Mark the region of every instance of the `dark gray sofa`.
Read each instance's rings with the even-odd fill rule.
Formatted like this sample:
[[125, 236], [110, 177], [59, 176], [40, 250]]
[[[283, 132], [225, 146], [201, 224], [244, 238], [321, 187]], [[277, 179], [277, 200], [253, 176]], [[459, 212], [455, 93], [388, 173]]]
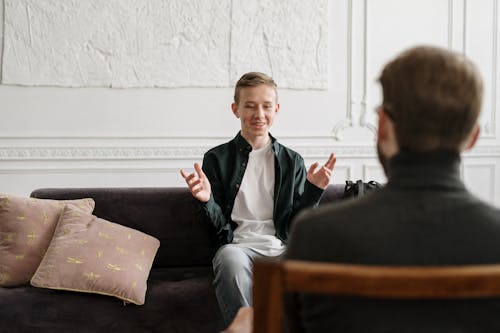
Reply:
[[[0, 288], [0, 332], [157, 332], [174, 333], [179, 332], [218, 332], [224, 328], [212, 285], [212, 275], [211, 261], [218, 244], [210, 226], [200, 222], [197, 203], [185, 188], [63, 188], [59, 189], [38, 189], [32, 192], [31, 197], [57, 199], [72, 199], [90, 197], [96, 202], [94, 215], [142, 231], [159, 239], [161, 243], [149, 277], [145, 305], [126, 304], [113, 297], [99, 295], [34, 288], [29, 285], [12, 288]], [[343, 193], [344, 185], [331, 185], [323, 195], [321, 203], [339, 200]]]

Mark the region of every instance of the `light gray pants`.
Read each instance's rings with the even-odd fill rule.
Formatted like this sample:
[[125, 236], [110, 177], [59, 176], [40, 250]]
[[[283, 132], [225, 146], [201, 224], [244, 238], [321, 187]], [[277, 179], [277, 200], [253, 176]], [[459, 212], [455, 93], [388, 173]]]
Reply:
[[231, 323], [240, 307], [252, 305], [252, 271], [254, 258], [259, 257], [267, 257], [258, 253], [251, 249], [242, 247], [232, 244], [226, 244], [220, 248], [215, 255], [213, 261], [213, 268], [215, 277], [213, 282], [218, 303], [226, 325], [227, 326]]

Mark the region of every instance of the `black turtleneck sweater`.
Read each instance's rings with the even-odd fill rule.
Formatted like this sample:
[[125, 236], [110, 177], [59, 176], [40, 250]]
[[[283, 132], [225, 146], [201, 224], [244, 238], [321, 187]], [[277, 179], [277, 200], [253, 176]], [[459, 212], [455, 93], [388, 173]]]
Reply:
[[[500, 263], [500, 210], [482, 201], [468, 192], [460, 178], [460, 155], [447, 150], [419, 154], [401, 152], [389, 161], [388, 182], [382, 189], [357, 199], [321, 207], [301, 213], [294, 223], [285, 258], [318, 261], [392, 265], [451, 265], [493, 263]], [[451, 305], [445, 302], [423, 308], [416, 302], [384, 302], [372, 300], [340, 300], [320, 302], [314, 297], [303, 298], [303, 313], [302, 324], [312, 332], [380, 332], [489, 332], [493, 328], [500, 332], [500, 314], [496, 322], [491, 320], [491, 311], [500, 312], [500, 303], [496, 301], [486, 301], [472, 307], [467, 303], [456, 302]], [[298, 325], [298, 313], [290, 317], [295, 320], [294, 327]], [[382, 320], [388, 316], [392, 318], [390, 325]], [[453, 317], [455, 324], [450, 326], [449, 322]], [[388, 327], [397, 327], [393, 331]]]

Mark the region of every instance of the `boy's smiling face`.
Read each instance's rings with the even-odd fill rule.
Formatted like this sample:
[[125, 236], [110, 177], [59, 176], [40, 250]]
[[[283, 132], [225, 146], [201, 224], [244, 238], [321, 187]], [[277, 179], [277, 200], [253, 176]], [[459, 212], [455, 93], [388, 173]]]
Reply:
[[241, 89], [239, 93], [239, 104], [233, 103], [232, 106], [232, 110], [236, 117], [240, 119], [241, 125], [241, 135], [248, 141], [254, 141], [268, 137], [270, 128], [279, 110], [279, 104], [277, 103], [276, 92], [274, 88], [270, 86], [262, 84], [254, 87], [246, 87]]

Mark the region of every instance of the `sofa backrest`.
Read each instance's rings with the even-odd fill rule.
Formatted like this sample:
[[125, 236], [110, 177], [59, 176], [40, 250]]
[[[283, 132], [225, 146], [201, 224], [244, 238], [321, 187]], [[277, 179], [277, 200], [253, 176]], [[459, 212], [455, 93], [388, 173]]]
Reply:
[[[94, 215], [112, 222], [118, 223], [146, 233], [159, 239], [161, 243], [153, 265], [155, 267], [203, 266], [211, 266], [211, 260], [219, 244], [211, 226], [201, 220], [198, 214], [198, 204], [186, 188], [167, 187], [163, 188], [120, 188], [46, 188], [34, 190], [31, 194], [32, 197], [39, 198], [63, 200], [89, 197], [95, 200]], [[344, 187], [343, 185], [330, 185], [325, 192], [320, 203], [321, 204], [340, 200]]]

